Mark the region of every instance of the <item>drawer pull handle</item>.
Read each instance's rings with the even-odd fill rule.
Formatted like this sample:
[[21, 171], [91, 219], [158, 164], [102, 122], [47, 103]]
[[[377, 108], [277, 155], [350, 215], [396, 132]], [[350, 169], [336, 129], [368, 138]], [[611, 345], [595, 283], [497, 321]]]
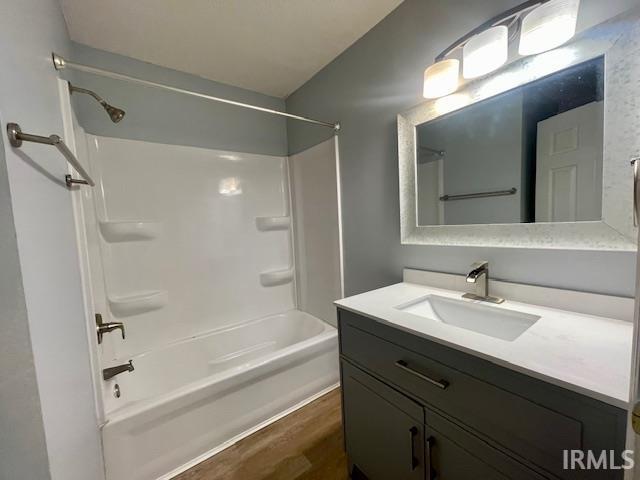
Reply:
[[449, 386], [448, 382], [444, 380], [436, 380], [425, 375], [409, 367], [407, 362], [400, 360], [394, 363], [399, 368], [439, 388], [443, 390]]
[[415, 438], [418, 434], [418, 430], [415, 426], [410, 428], [409, 432], [410, 434], [410, 456], [411, 454], [410, 463], [410, 471], [414, 471], [418, 466], [419, 462], [415, 455]]

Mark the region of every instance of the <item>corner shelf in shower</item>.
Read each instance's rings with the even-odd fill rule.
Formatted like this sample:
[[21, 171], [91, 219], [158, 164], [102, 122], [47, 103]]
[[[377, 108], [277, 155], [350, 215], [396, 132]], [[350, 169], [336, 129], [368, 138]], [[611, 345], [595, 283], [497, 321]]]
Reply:
[[161, 223], [157, 222], [127, 221], [118, 222], [114, 221], [104, 221], [99, 223], [101, 235], [107, 242], [111, 243], [128, 242], [153, 240], [159, 236], [161, 228]]
[[147, 291], [125, 296], [111, 297], [108, 299], [110, 310], [115, 317], [126, 317], [140, 314], [160, 309], [164, 307], [168, 304], [168, 291]]
[[256, 223], [257, 229], [261, 231], [269, 231], [284, 230], [288, 230], [291, 224], [291, 220], [289, 216], [277, 216], [275, 217], [256, 217]]
[[285, 270], [281, 270], [264, 272], [260, 274], [260, 282], [262, 286], [267, 287], [283, 285], [292, 282], [294, 273], [294, 269], [287, 269]]

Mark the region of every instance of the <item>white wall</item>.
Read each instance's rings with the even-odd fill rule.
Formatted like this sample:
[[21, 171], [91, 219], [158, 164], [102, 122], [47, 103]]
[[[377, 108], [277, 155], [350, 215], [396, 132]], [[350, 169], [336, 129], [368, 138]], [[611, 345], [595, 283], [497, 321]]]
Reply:
[[[94, 408], [77, 252], [70, 194], [62, 182], [67, 167], [59, 154], [52, 147], [30, 144], [19, 150], [13, 150], [6, 142], [4, 146], [26, 306], [51, 477], [57, 480], [77, 480], [100, 479], [102, 475], [100, 444]], [[12, 121], [19, 122], [25, 131], [41, 134], [63, 133], [56, 80], [57, 76], [51, 65], [50, 56], [52, 49], [66, 54], [69, 42], [60, 8], [56, 0], [24, 0], [19, 2], [2, 2], [0, 9], [0, 62], [2, 69], [0, 80], [0, 110], [3, 122]], [[1, 434], [19, 437], [31, 427], [26, 423]], [[27, 446], [34, 449], [34, 469], [38, 469], [38, 444]], [[33, 402], [34, 392], [24, 392], [24, 402]], [[42, 475], [36, 473], [32, 476], [11, 478], [41, 479]], [[3, 270], [2, 275], [13, 275]]]
[[[99, 246], [90, 247], [95, 299], [104, 321], [123, 321], [126, 328], [126, 340], [122, 340], [117, 333], [105, 336], [102, 346], [103, 360], [121, 363], [138, 354], [161, 347], [169, 343], [220, 328], [292, 309], [295, 304], [293, 282], [270, 286], [261, 285], [260, 273], [276, 270], [288, 270], [293, 262], [291, 240], [288, 230], [260, 231], [256, 223], [257, 217], [280, 217], [289, 215], [289, 193], [285, 158], [87, 135], [89, 169], [99, 188], [93, 189], [90, 196], [85, 196], [84, 212], [97, 207], [97, 221], [102, 222], [101, 235], [96, 233], [96, 225], [88, 218], [89, 238], [96, 237]], [[153, 225], [154, 238], [132, 241], [124, 237], [106, 233], [110, 225], [126, 229], [128, 222], [147, 222]], [[155, 292], [154, 310], [146, 308], [139, 295]], [[122, 299], [128, 299], [128, 308], [135, 307], [137, 312], [123, 311]]]
[[336, 326], [336, 319], [334, 301], [342, 297], [338, 191], [338, 181], [336, 157], [336, 140], [332, 138], [324, 142], [289, 158], [292, 182], [292, 198], [295, 233], [296, 263], [296, 273], [298, 292], [298, 308]]

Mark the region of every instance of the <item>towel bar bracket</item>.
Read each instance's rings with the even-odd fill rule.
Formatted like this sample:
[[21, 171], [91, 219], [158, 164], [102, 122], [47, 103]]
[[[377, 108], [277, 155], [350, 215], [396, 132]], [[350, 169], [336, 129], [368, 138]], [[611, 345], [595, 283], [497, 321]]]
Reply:
[[18, 148], [22, 146], [22, 139], [18, 135], [22, 133], [18, 124], [13, 123], [9, 123], [7, 126], [7, 133], [11, 146], [15, 148]]
[[68, 175], [65, 175], [65, 184], [66, 184], [68, 188], [70, 188], [76, 185], [89, 185], [89, 184], [86, 180], [80, 179], [74, 179], [70, 174], [66, 174]]

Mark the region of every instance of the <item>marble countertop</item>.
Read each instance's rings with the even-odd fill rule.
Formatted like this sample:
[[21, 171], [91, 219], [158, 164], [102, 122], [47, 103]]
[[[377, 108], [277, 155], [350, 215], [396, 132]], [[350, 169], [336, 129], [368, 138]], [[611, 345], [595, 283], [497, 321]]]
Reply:
[[460, 299], [460, 292], [411, 283], [400, 283], [394, 285], [340, 300], [334, 303], [339, 307], [421, 336], [444, 345], [487, 360], [497, 364], [624, 409], [628, 407], [631, 362], [633, 326], [631, 322], [522, 303], [508, 300], [494, 308], [504, 308], [541, 316], [538, 321], [514, 341], [506, 341], [403, 311], [396, 307], [431, 294]]

